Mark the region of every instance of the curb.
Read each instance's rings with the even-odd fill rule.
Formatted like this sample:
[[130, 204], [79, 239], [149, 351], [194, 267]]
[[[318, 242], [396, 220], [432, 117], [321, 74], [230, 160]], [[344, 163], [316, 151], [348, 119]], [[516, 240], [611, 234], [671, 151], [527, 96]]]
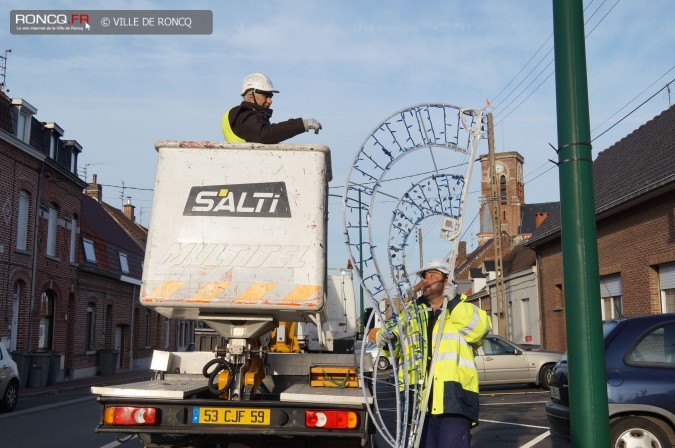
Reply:
[[152, 371], [140, 371], [133, 375], [123, 375], [107, 377], [92, 377], [65, 381], [49, 386], [33, 389], [28, 388], [19, 390], [19, 397], [36, 397], [50, 395], [54, 395], [65, 392], [84, 389], [88, 389], [94, 386], [109, 386], [135, 382], [144, 381], [152, 379], [153, 375]]

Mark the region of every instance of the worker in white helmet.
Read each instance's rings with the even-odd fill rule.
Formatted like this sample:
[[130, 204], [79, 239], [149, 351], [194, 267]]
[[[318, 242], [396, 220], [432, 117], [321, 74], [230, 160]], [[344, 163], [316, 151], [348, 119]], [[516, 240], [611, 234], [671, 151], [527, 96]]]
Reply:
[[[474, 350], [481, 344], [491, 328], [490, 318], [486, 312], [465, 301], [466, 295], [456, 293], [452, 267], [444, 259], [428, 263], [417, 273], [422, 280], [423, 294], [418, 300], [408, 302], [400, 314], [398, 325], [387, 325], [376, 334], [377, 345], [384, 349], [385, 354], [391, 353], [401, 359], [399, 364], [409, 363], [408, 368], [399, 367], [399, 384], [403, 385], [407, 375], [408, 384], [422, 384], [423, 396], [428, 393], [427, 413], [419, 446], [423, 448], [469, 448], [471, 438], [470, 429], [478, 423], [479, 402], [478, 373], [474, 359]], [[435, 352], [436, 358], [434, 370], [430, 369]], [[445, 315], [440, 315], [446, 302]]]
[[271, 79], [262, 73], [252, 73], [245, 77], [242, 84], [241, 93], [243, 100], [240, 105], [232, 108], [225, 113], [222, 120], [222, 131], [225, 138], [228, 142], [248, 142], [270, 144], [275, 144], [305, 132], [312, 130], [317, 134], [322, 127], [320, 123], [314, 119], [297, 118], [274, 124], [269, 122], [273, 112], [271, 108], [273, 94], [280, 92], [274, 88]]

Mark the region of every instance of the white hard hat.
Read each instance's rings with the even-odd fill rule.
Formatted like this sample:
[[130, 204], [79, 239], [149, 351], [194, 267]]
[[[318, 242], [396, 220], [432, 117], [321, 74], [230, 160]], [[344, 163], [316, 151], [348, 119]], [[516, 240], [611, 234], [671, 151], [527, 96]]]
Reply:
[[257, 91], [278, 93], [279, 91], [275, 89], [269, 77], [261, 73], [252, 73], [245, 77], [242, 83], [241, 95], [243, 96], [248, 90], [253, 89]]
[[452, 268], [449, 263], [443, 260], [434, 260], [424, 265], [416, 274], [423, 278], [425, 273], [430, 270], [436, 270], [444, 274], [449, 276], [452, 272]]

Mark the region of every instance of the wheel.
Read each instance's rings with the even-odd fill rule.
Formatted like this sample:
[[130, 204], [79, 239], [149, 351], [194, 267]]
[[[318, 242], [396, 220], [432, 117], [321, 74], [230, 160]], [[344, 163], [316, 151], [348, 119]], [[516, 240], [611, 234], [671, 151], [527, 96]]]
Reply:
[[610, 429], [610, 435], [611, 447], [616, 448], [640, 447], [659, 448], [670, 448], [671, 446], [668, 436], [660, 427], [648, 420], [640, 417], [627, 417], [629, 418], [620, 419], [611, 424]]
[[552, 370], [553, 368], [553, 364], [546, 364], [540, 369], [539, 376], [538, 380], [541, 387], [545, 390], [549, 390], [553, 378], [553, 374]]
[[17, 404], [18, 400], [18, 393], [19, 385], [17, 380], [11, 380], [8, 384], [1, 402], [0, 403], [0, 410], [4, 412], [8, 412], [14, 410]]
[[386, 370], [390, 365], [389, 359], [385, 356], [379, 356], [377, 362], [377, 366], [378, 370]]

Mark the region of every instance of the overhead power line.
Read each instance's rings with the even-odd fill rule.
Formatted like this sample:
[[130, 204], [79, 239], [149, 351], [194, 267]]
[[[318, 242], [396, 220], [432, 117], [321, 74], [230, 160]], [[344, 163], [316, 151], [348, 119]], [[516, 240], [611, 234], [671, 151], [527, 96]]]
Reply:
[[669, 87], [675, 80], [673, 79], [667, 84], [662, 88], [655, 93], [620, 119], [600, 134], [591, 140], [591, 142], [602, 136], [622, 121], [633, 113], [652, 99], [658, 94]]
[[[554, 60], [552, 55], [553, 49], [553, 44], [544, 55], [539, 58], [534, 66], [515, 87], [511, 88], [501, 101], [492, 108], [495, 115], [495, 125], [499, 124], [512, 113], [517, 109], [552, 76], [554, 72], [551, 66]], [[526, 69], [529, 64], [533, 61], [543, 48], [547, 46], [553, 35], [551, 34], [519, 71], [517, 75], [500, 92], [495, 99], [497, 99], [509, 86], [513, 84]], [[607, 17], [612, 10], [616, 7], [620, 0], [616, 1], [593, 26], [589, 32], [587, 32], [585, 38], [587, 39], [590, 35]], [[584, 25], [588, 25], [599, 12], [608, 0], [604, 0], [590, 15]], [[550, 70], [542, 82], [538, 84], [530, 91], [529, 91], [538, 78], [545, 74]], [[534, 78], [521, 89], [519, 88], [532, 76]], [[548, 58], [549, 60], [545, 67], [539, 70], [538, 69]], [[584, 10], [585, 12], [589, 9], [593, 2], [591, 1]], [[517, 102], [523, 95], [527, 95], [522, 101]]]

